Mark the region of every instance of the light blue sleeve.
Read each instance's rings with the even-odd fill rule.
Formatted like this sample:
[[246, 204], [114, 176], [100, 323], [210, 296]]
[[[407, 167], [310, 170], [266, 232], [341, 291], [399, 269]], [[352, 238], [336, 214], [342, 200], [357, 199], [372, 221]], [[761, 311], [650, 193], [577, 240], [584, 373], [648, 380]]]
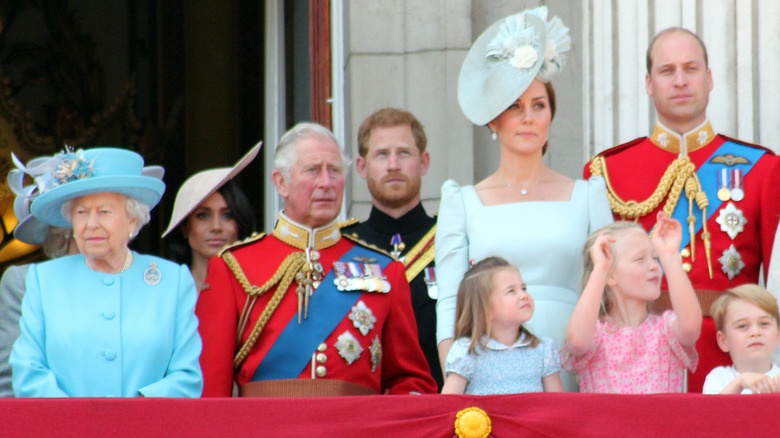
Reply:
[[614, 222], [614, 218], [607, 196], [607, 191], [605, 182], [603, 178], [599, 176], [593, 176], [588, 181], [588, 197], [589, 219], [589, 228], [588, 235], [603, 227]]
[[443, 184], [441, 192], [441, 200], [437, 222], [437, 230], [435, 238], [435, 256], [436, 274], [438, 286], [438, 297], [436, 306], [437, 324], [437, 344], [454, 336], [454, 326], [457, 290], [460, 282], [469, 266], [468, 259], [468, 238], [466, 234], [466, 216], [465, 207], [460, 188], [453, 180], [448, 180]]
[[202, 343], [198, 331], [198, 321], [194, 311], [198, 295], [194, 280], [187, 266], [181, 265], [179, 268], [174, 338], [174, 347], [172, 356], [164, 378], [139, 390], [140, 394], [146, 397], [183, 397], [196, 398], [201, 396], [203, 388], [203, 378], [199, 360], [202, 348]]
[[474, 356], [469, 353], [470, 342], [470, 338], [460, 338], [455, 341], [449, 351], [445, 361], [445, 378], [448, 373], [455, 373], [460, 375], [470, 381], [474, 375], [475, 369], [475, 363]]
[[543, 377], [545, 377], [561, 371], [561, 362], [560, 355], [551, 338], [541, 338], [541, 341], [537, 348], [543, 348]]
[[10, 360], [13, 372], [13, 390], [17, 397], [69, 397], [58, 385], [56, 377], [49, 368], [45, 350], [46, 341], [45, 314], [38, 278], [37, 265], [31, 265], [26, 278], [26, 292], [22, 301], [20, 325], [20, 334], [12, 349]]

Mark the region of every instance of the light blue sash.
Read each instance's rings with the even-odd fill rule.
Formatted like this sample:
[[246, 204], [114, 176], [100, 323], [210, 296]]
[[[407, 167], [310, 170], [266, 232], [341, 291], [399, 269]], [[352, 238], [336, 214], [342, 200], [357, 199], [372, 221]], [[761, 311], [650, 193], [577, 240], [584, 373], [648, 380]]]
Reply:
[[[251, 381], [256, 381], [298, 378], [301, 373], [311, 361], [312, 355], [323, 341], [328, 338], [362, 296], [365, 291], [339, 291], [334, 284], [335, 272], [332, 268], [310, 298], [308, 318], [298, 323], [297, 312], [293, 316], [257, 368]], [[383, 271], [392, 260], [388, 257], [361, 246], [356, 245], [341, 257], [341, 261], [351, 261], [355, 258], [365, 257], [380, 265]]]
[[[707, 221], [714, 213], [719, 210], [722, 204], [717, 198], [718, 184], [718, 171], [725, 167], [729, 169], [742, 169], [743, 179], [766, 151], [765, 150], [727, 141], [700, 167], [696, 173], [701, 185], [709, 200], [710, 204], [707, 208]], [[682, 224], [684, 230], [687, 230], [687, 222], [689, 203], [683, 189], [672, 216]], [[727, 166], [722, 163], [712, 163], [711, 159], [716, 156], [721, 156], [730, 153], [737, 157], [745, 157], [749, 163]], [[701, 210], [694, 204], [694, 215], [696, 218], [695, 235], [702, 229]], [[690, 241], [690, 233], [684, 232], [680, 248], [687, 246]]]

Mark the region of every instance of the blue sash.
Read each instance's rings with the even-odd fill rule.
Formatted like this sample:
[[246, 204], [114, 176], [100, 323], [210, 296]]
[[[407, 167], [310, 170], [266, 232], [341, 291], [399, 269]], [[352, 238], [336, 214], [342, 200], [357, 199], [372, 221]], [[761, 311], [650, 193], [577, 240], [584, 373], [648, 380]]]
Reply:
[[[720, 169], [727, 165], [720, 163], [712, 163], [711, 158], [729, 153], [735, 156], [745, 157], [749, 163], [726, 166], [730, 169], [741, 169], [744, 178], [766, 151], [765, 150], [727, 141], [717, 149], [696, 172], [703, 190], [706, 194], [711, 204], [707, 207], [708, 221], [714, 213], [720, 209], [722, 202], [716, 205], [713, 201], [718, 201], [717, 195], [718, 185], [717, 175]], [[671, 216], [682, 224], [684, 230], [687, 230], [687, 222], [689, 203], [683, 191]], [[695, 231], [696, 235], [702, 228], [701, 212], [694, 200]], [[684, 231], [680, 248], [687, 246], [690, 241], [690, 234]]]
[[[256, 381], [298, 378], [302, 371], [310, 364], [312, 355], [323, 341], [328, 338], [349, 312], [365, 291], [339, 291], [334, 284], [335, 270], [331, 268], [330, 272], [325, 276], [320, 285], [310, 297], [308, 318], [302, 320], [300, 325], [296, 313], [281, 333], [261, 362], [253, 375], [252, 381]], [[392, 259], [362, 246], [356, 245], [339, 259], [351, 261], [355, 257], [359, 258], [364, 257], [376, 260], [384, 270]]]

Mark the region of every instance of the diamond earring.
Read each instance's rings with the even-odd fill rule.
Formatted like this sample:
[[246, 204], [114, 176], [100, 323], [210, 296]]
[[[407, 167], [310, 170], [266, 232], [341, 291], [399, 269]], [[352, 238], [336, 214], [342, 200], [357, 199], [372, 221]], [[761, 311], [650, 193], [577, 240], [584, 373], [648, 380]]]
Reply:
[[496, 132], [494, 130], [491, 135], [492, 140], [496, 141], [498, 137]]

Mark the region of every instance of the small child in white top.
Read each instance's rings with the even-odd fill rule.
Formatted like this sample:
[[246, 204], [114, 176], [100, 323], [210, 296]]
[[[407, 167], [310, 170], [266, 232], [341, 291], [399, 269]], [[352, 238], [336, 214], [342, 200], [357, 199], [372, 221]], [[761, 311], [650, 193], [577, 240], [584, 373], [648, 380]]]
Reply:
[[560, 357], [550, 338], [539, 339], [522, 326], [533, 316], [534, 303], [526, 288], [518, 269], [500, 257], [489, 257], [474, 265], [464, 276], [457, 293], [455, 340], [445, 360], [445, 379], [442, 394], [509, 394], [529, 392], [563, 392], [563, 387], [560, 377]]
[[727, 291], [712, 304], [711, 313], [717, 327], [717, 341], [720, 348], [731, 355], [733, 366], [720, 366], [712, 370], [706, 377], [703, 388], [704, 394], [731, 394], [776, 393], [780, 392], [780, 367], [772, 363], [772, 353], [780, 344], [780, 316], [776, 299], [765, 288], [752, 284], [746, 284]]

